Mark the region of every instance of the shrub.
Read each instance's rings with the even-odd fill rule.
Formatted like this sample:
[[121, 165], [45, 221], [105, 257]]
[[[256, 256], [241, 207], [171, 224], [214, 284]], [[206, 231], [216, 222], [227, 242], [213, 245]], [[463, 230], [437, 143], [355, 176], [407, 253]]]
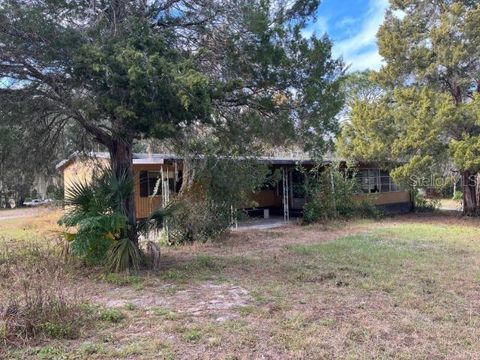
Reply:
[[125, 315], [119, 310], [114, 308], [110, 308], [102, 311], [100, 318], [101, 320], [113, 323], [117, 323], [124, 319]]
[[196, 241], [205, 242], [211, 239], [217, 238], [230, 228], [232, 221], [232, 215], [231, 208], [221, 204], [216, 204], [215, 202], [196, 198], [193, 195], [176, 200], [177, 207], [173, 216], [167, 221], [168, 227], [168, 240], [169, 244], [175, 244], [190, 243]]
[[434, 211], [439, 208], [440, 204], [440, 200], [438, 199], [432, 199], [426, 198], [424, 194], [422, 193], [417, 189], [415, 189], [413, 193], [414, 197], [414, 208], [415, 212], [430, 212]]
[[349, 218], [357, 216], [362, 217], [378, 217], [382, 214], [375, 206], [375, 196], [370, 195], [358, 196], [360, 192], [359, 185], [355, 177], [355, 173], [351, 169], [338, 170], [338, 167], [333, 164], [327, 168], [315, 168], [309, 173], [305, 173], [307, 180], [305, 185], [307, 198], [307, 201], [304, 207], [304, 213], [303, 222], [307, 224], [319, 221], [338, 217]]
[[453, 200], [459, 201], [463, 201], [463, 192], [459, 191], [457, 191], [454, 193]]
[[133, 180], [125, 176], [118, 179], [112, 171], [107, 169], [99, 172], [98, 176], [93, 178], [90, 183], [77, 182], [70, 186], [64, 203], [71, 207], [70, 211], [60, 219], [59, 223], [67, 228], [76, 228], [76, 232], [71, 233], [65, 232], [65, 239], [71, 242], [71, 248], [74, 254], [83, 258], [87, 265], [108, 265], [111, 271], [122, 271], [131, 268], [138, 268], [140, 261], [140, 255], [137, 248], [128, 238], [128, 220], [122, 208], [122, 200], [133, 191]]
[[115, 272], [119, 272], [128, 269], [138, 269], [141, 259], [141, 255], [138, 249], [129, 238], [123, 238], [113, 243], [110, 248], [107, 256], [108, 258], [108, 266], [110, 271]]

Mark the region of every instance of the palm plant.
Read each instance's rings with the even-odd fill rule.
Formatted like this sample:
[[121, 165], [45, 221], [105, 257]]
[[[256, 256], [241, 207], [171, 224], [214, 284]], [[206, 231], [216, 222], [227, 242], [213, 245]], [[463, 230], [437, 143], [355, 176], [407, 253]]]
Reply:
[[83, 258], [88, 265], [108, 264], [111, 270], [118, 271], [125, 270], [132, 267], [138, 267], [140, 256], [138, 249], [127, 237], [128, 227], [128, 221], [125, 210], [122, 205], [133, 189], [133, 180], [127, 176], [116, 177], [110, 169], [102, 171], [89, 182], [77, 182], [71, 185], [66, 195], [65, 204], [70, 208], [69, 212], [60, 219], [59, 223], [68, 228], [75, 228], [76, 232], [66, 234], [66, 238], [71, 241], [71, 248], [73, 253]]

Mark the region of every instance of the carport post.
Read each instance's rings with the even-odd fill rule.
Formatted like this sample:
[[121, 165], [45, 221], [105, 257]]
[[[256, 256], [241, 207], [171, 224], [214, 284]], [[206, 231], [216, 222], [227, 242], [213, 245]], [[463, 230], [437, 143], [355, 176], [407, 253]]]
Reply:
[[285, 165], [282, 169], [283, 180], [282, 185], [283, 183], [283, 197], [284, 217], [284, 221], [285, 223], [289, 222], [289, 183], [288, 170], [286, 166]]

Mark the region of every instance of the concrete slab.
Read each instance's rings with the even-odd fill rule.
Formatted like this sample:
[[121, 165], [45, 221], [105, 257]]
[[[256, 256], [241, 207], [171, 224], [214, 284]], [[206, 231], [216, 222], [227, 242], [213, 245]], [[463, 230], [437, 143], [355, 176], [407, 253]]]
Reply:
[[232, 228], [233, 231], [256, 230], [263, 230], [275, 228], [297, 224], [299, 218], [290, 218], [289, 222], [285, 223], [283, 217], [271, 217], [267, 219], [258, 218], [254, 218], [244, 221], [239, 222], [237, 227]]

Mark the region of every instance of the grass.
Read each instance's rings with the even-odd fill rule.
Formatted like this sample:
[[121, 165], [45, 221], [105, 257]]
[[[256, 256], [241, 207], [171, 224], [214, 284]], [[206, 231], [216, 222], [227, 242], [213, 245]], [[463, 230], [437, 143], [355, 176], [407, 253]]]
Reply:
[[105, 309], [101, 312], [100, 317], [100, 319], [104, 321], [113, 323], [117, 323], [125, 319], [125, 315], [119, 310], [114, 308], [108, 308], [110, 309]]
[[151, 309], [152, 313], [163, 318], [163, 319], [170, 320], [174, 320], [178, 317], [177, 316], [173, 310], [172, 312], [172, 310], [160, 307], [155, 307]]
[[183, 334], [182, 338], [187, 342], [195, 342], [201, 339], [202, 337], [202, 332], [199, 330], [195, 329], [191, 329], [189, 330]]
[[[41, 282], [46, 288], [58, 280], [67, 293], [78, 291], [85, 303], [78, 307], [91, 321], [83, 325], [72, 341], [54, 326], [43, 337], [15, 346], [3, 347], [0, 337], [0, 358], [53, 359], [203, 358], [224, 359], [261, 357], [302, 359], [309, 358], [365, 359], [370, 358], [475, 358], [480, 351], [480, 258], [479, 221], [439, 213], [394, 217], [379, 222], [363, 221], [332, 223], [259, 232], [237, 233], [217, 243], [198, 244], [162, 249], [162, 270], [158, 273], [140, 273], [128, 276], [108, 274], [100, 279], [96, 271], [77, 270], [59, 262], [51, 236], [48, 245], [38, 241], [48, 234], [45, 220], [11, 220], [0, 222], [0, 234], [5, 227], [13, 237], [4, 238], [3, 243], [8, 250], [0, 253], [0, 275], [13, 279], [11, 273], [5, 273], [5, 264], [14, 264], [19, 274], [32, 274], [26, 270], [45, 268], [38, 277], [21, 276], [22, 280]], [[0, 283], [2, 295], [8, 290], [21, 294], [21, 280], [14, 283]]]

